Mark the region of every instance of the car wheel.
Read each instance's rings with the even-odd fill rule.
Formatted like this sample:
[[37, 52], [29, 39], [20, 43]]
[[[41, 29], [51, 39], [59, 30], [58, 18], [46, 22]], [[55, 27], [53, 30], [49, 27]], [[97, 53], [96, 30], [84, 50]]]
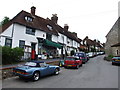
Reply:
[[114, 63], [111, 64], [114, 65]]
[[57, 69], [56, 68], [54, 74], [57, 75], [59, 74], [59, 70]]
[[38, 81], [40, 77], [40, 73], [39, 72], [35, 72], [33, 75], [33, 81]]
[[23, 79], [23, 77], [19, 76], [19, 79]]

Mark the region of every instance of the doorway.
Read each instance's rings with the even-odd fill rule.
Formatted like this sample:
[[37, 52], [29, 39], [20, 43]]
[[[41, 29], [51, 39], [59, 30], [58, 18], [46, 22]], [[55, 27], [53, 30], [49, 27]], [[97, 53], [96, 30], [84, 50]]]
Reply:
[[36, 44], [37, 43], [31, 43], [31, 59], [34, 60], [36, 55], [36, 50], [35, 52]]

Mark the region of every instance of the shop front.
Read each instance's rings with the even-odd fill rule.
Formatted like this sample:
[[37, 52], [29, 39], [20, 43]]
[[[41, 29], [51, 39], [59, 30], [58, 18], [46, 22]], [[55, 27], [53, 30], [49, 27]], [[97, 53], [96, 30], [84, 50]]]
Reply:
[[54, 58], [58, 57], [59, 53], [58, 52], [59, 49], [62, 49], [62, 45], [51, 41], [46, 39], [38, 39], [38, 55], [42, 58], [40, 59], [45, 59]]

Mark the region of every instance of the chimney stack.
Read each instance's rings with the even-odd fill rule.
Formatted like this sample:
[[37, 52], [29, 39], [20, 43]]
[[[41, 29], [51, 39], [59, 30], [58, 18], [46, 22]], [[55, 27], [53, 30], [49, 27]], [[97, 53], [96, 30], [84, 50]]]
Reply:
[[35, 13], [36, 7], [32, 6], [31, 9], [31, 14], [34, 15], [35, 15]]
[[57, 14], [52, 14], [51, 20], [55, 23], [57, 24], [58, 19]]
[[68, 24], [64, 24], [64, 28], [67, 32], [69, 28]]
[[87, 37], [86, 35], [85, 39], [89, 39], [88, 35]]

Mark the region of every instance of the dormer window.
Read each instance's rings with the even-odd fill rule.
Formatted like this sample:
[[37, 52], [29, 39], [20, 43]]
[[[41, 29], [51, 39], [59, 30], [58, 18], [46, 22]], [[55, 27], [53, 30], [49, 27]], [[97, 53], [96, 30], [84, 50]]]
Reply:
[[33, 18], [28, 16], [26, 16], [25, 19], [27, 22], [32, 22], [33, 20]]
[[53, 30], [52, 26], [48, 25], [47, 24], [47, 28], [50, 30]]

